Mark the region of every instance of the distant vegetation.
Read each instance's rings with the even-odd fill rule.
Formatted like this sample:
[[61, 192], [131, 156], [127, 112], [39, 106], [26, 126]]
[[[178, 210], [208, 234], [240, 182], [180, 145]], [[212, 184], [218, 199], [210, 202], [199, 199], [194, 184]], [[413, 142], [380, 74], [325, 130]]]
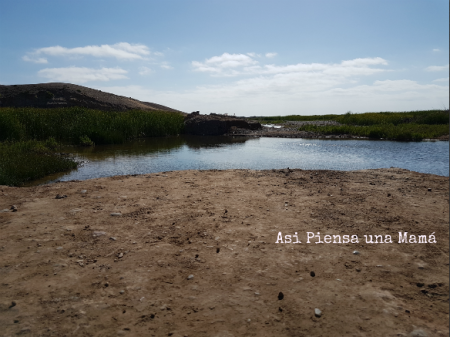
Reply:
[[68, 145], [91, 146], [95, 144], [118, 144], [134, 138], [173, 135], [182, 133], [184, 116], [176, 112], [135, 110], [123, 112], [115, 112], [95, 110], [77, 107], [70, 108], [41, 109], [33, 108], [0, 108], [0, 185], [19, 185], [26, 181], [36, 179], [45, 175], [77, 167], [77, 163], [72, 159], [58, 155], [57, 150], [60, 144]]
[[437, 138], [441, 136], [449, 134], [449, 110], [428, 110], [426, 111], [396, 112], [364, 113], [356, 114], [349, 112], [343, 115], [325, 115], [303, 116], [292, 115], [290, 116], [257, 117], [262, 123], [281, 123], [289, 121], [310, 121], [331, 120], [344, 124], [340, 126], [335, 126], [329, 125], [325, 126], [305, 125], [298, 130], [314, 132], [327, 135], [336, 135], [347, 134], [367, 137], [375, 139], [385, 139], [409, 141], [419, 141], [426, 138]]

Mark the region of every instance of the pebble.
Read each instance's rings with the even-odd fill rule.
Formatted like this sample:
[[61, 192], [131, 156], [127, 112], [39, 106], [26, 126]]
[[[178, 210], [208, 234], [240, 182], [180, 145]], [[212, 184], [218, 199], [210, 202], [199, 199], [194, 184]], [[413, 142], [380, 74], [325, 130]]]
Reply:
[[426, 337], [428, 336], [426, 332], [421, 329], [417, 329], [413, 330], [410, 334], [411, 337]]
[[59, 250], [62, 250], [63, 248], [64, 247], [60, 246], [55, 249]]
[[117, 239], [114, 237], [110, 237], [110, 240], [116, 241]]
[[125, 254], [121, 253], [117, 256], [120, 258], [122, 258], [124, 255]]
[[114, 216], [122, 216], [122, 214], [120, 213], [112, 213], [109, 215]]
[[428, 191], [431, 192], [433, 190], [430, 188], [428, 188]]
[[60, 199], [67, 198], [67, 195], [65, 195], [57, 194], [55, 198], [56, 199]]
[[353, 252], [354, 255], [359, 255], [360, 253], [360, 252], [356, 250], [354, 251]]
[[106, 232], [100, 231], [94, 231], [92, 235], [94, 236], [92, 237], [98, 237], [106, 234]]
[[125, 292], [126, 291], [122, 290], [121, 289], [120, 294], [124, 294]]
[[192, 274], [188, 276], [187, 279], [190, 280], [194, 278], [194, 274], [193, 276]]
[[316, 308], [315, 308], [314, 312], [316, 317], [321, 317], [322, 313], [322, 311], [320, 309]]
[[81, 190], [80, 193], [85, 194], [87, 191], [88, 190]]

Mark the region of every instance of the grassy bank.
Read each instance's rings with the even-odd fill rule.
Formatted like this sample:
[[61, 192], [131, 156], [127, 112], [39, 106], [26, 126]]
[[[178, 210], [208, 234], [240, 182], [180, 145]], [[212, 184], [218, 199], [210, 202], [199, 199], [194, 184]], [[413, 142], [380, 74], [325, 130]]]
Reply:
[[10, 142], [0, 142], [0, 185], [12, 185], [16, 186], [20, 185], [24, 182], [42, 177], [46, 175], [76, 168], [78, 164], [71, 158], [62, 156], [57, 153], [59, 147], [55, 140], [51, 138], [46, 141], [39, 141], [33, 140]]
[[328, 115], [298, 116], [294, 115], [288, 116], [284, 116], [260, 117], [259, 120], [264, 123], [281, 123], [289, 121], [314, 121], [329, 120], [338, 122], [344, 124], [340, 126], [326, 126], [304, 125], [298, 130], [314, 132], [327, 135], [332, 135], [351, 134], [349, 135], [368, 137], [374, 139], [386, 139], [408, 141], [418, 141], [428, 138], [436, 138], [449, 134], [449, 110], [428, 110], [426, 111], [396, 112], [364, 113], [358, 114], [347, 113], [343, 115]]
[[0, 184], [19, 185], [24, 182], [42, 177], [49, 174], [74, 168], [78, 165], [72, 160], [61, 156], [57, 154], [58, 144], [75, 145], [118, 144], [134, 138], [173, 135], [180, 134], [183, 130], [183, 125], [184, 118], [181, 114], [163, 111], [147, 111], [135, 110], [123, 112], [103, 111], [74, 107], [72, 108], [46, 109], [28, 108], [0, 108]]
[[338, 126], [326, 126], [306, 125], [299, 128], [300, 130], [313, 132], [328, 135], [341, 135], [346, 134], [374, 139], [386, 139], [404, 141], [420, 141], [424, 139], [437, 138], [448, 133], [448, 125], [407, 124], [398, 124], [400, 125], [388, 124], [381, 125], [376, 123], [375, 125], [365, 126], [346, 125]]
[[182, 133], [184, 117], [178, 113], [134, 110], [125, 112], [114, 112], [94, 110], [83, 108], [75, 107], [73, 108], [47, 109], [27, 108], [0, 108], [0, 141], [11, 140], [45, 140], [52, 136], [59, 142], [70, 144], [84, 144], [88, 138], [96, 144], [111, 144], [122, 143], [127, 140], [139, 137], [147, 137], [171, 135]]

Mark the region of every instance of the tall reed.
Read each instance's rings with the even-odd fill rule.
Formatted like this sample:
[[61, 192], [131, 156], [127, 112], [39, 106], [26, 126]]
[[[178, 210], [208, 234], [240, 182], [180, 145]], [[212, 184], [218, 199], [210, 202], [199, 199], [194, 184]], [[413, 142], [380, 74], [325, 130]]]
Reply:
[[83, 137], [87, 137], [97, 144], [107, 144], [122, 143], [132, 138], [174, 135], [181, 133], [183, 129], [184, 116], [175, 112], [134, 110], [123, 112], [115, 112], [95, 110], [77, 107], [70, 108], [45, 109], [31, 108], [0, 108], [0, 141], [11, 140], [43, 140], [54, 137], [57, 141], [72, 144], [80, 144]]

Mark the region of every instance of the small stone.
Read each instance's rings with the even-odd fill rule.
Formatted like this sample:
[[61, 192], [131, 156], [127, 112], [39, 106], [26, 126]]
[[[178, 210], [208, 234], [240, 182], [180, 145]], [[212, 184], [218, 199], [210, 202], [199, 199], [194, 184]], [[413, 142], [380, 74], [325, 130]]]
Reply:
[[16, 205], [12, 205], [10, 208], [12, 212], [17, 212], [18, 209]]
[[82, 190], [79, 192], [83, 194], [87, 193], [87, 190]]
[[428, 192], [431, 192], [433, 190], [430, 188], [428, 188]]
[[354, 255], [359, 255], [360, 253], [360, 252], [356, 250], [354, 251], [353, 252]]
[[315, 272], [313, 271], [311, 271], [310, 274], [311, 277], [315, 277]]
[[279, 292], [278, 296], [278, 300], [283, 300], [284, 298], [284, 294], [281, 292]]
[[122, 214], [120, 213], [112, 213], [109, 215], [114, 216], [122, 216]]
[[60, 246], [60, 247], [55, 248], [58, 250], [62, 250], [64, 248]]
[[124, 255], [125, 254], [121, 253], [117, 256], [120, 258], [122, 258]]
[[55, 198], [56, 199], [60, 199], [67, 198], [67, 195], [65, 195], [57, 194]]
[[122, 290], [118, 293], [123, 294], [126, 292], [123, 290]]
[[428, 336], [426, 332], [421, 329], [417, 329], [413, 330], [410, 334], [411, 337], [426, 337]]
[[110, 240], [116, 241], [117, 240], [116, 237], [110, 237]]
[[98, 237], [106, 234], [106, 232], [100, 231], [94, 231], [92, 235], [94, 236], [92, 237]]
[[320, 309], [316, 308], [315, 308], [314, 312], [316, 317], [321, 317], [322, 313], [322, 311]]
[[193, 276], [192, 274], [188, 276], [187, 279], [190, 280], [194, 278], [194, 274]]

